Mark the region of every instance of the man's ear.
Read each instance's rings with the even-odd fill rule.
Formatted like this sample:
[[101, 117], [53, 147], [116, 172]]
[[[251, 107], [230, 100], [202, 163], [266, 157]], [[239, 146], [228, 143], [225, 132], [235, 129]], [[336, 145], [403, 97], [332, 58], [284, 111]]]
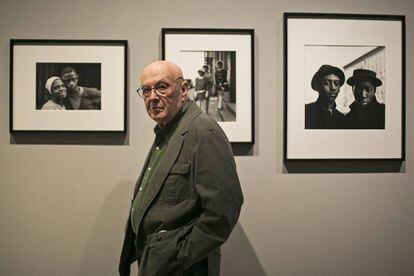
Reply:
[[188, 96], [189, 85], [187, 80], [183, 80], [182, 82], [181, 89], [181, 94], [183, 97], [183, 99], [186, 99]]

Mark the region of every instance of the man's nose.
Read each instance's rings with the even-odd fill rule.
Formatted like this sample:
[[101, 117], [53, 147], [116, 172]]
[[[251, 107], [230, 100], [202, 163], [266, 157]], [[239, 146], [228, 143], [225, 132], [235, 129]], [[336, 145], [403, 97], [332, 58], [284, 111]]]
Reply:
[[149, 93], [150, 93], [147, 98], [149, 100], [159, 99], [159, 95], [156, 92], [155, 88], [153, 87], [152, 87]]

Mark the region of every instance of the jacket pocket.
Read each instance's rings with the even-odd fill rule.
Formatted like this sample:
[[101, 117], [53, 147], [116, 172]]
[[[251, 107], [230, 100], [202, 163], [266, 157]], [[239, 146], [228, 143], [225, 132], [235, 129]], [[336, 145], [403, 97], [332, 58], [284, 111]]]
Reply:
[[184, 198], [188, 195], [188, 182], [189, 178], [190, 164], [186, 163], [175, 163], [170, 170], [170, 171], [166, 178], [162, 188], [159, 195], [159, 201], [170, 202], [175, 202], [179, 201]]
[[139, 275], [150, 276], [162, 276], [183, 275], [183, 269], [178, 263], [176, 258], [179, 251], [181, 242], [188, 234], [192, 230], [192, 225], [188, 225], [172, 230], [164, 230], [148, 235], [142, 261], [139, 266], [140, 267], [140, 271]]
[[160, 244], [147, 245], [144, 249], [143, 257], [138, 267], [139, 267], [138, 275], [151, 276], [169, 276], [177, 274], [177, 272], [181, 270], [177, 263], [173, 264], [169, 263], [169, 259], [175, 259], [178, 252], [170, 243], [158, 243]]
[[190, 164], [186, 163], [175, 163], [172, 167], [170, 171], [170, 174], [186, 174], [188, 173], [190, 168]]

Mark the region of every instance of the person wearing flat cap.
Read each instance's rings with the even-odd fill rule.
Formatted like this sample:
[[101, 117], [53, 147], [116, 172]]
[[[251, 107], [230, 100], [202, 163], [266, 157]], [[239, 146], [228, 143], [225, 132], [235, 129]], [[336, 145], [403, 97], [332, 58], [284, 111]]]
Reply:
[[345, 115], [336, 109], [336, 105], [335, 101], [340, 91], [340, 87], [345, 83], [345, 77], [343, 71], [336, 67], [329, 65], [322, 65], [312, 78], [311, 85], [312, 89], [318, 92], [319, 94], [317, 101], [305, 105], [305, 129], [340, 129], [345, 127]]
[[65, 110], [64, 99], [66, 98], [67, 94], [67, 90], [63, 82], [60, 77], [55, 76], [51, 76], [53, 77], [48, 78], [46, 82], [45, 87], [50, 96], [50, 99], [44, 104], [43, 105], [41, 109], [44, 110]]
[[347, 128], [354, 129], [385, 129], [385, 105], [377, 101], [375, 95], [377, 87], [382, 85], [382, 81], [376, 77], [376, 72], [366, 69], [357, 69], [353, 71], [353, 75], [347, 80], [347, 84], [351, 86], [354, 95], [355, 101], [349, 106], [351, 110], [346, 116], [346, 122]]
[[206, 76], [206, 72], [204, 68], [202, 68], [198, 70], [198, 72], [199, 76], [195, 78], [195, 83], [194, 100], [203, 112], [206, 112], [205, 100], [207, 96], [208, 92], [208, 81], [209, 81]]
[[212, 88], [213, 84], [212, 75], [209, 71], [209, 67], [206, 63], [202, 68], [204, 69], [205, 73], [205, 77], [207, 80], [207, 90], [205, 102], [205, 111], [208, 115], [209, 109], [209, 100], [212, 92]]

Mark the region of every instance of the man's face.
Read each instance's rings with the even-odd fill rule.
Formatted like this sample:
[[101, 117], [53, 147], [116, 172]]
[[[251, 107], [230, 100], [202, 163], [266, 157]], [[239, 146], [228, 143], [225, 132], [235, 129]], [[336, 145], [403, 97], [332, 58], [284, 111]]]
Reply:
[[78, 74], [77, 76], [76, 72], [71, 72], [64, 74], [62, 77], [62, 79], [67, 88], [70, 94], [71, 93], [77, 92], [78, 78]]
[[63, 82], [59, 79], [56, 79], [53, 83], [51, 87], [51, 94], [55, 97], [59, 99], [62, 99], [66, 97], [67, 95], [67, 89]]
[[371, 82], [367, 80], [362, 80], [364, 81], [358, 81], [354, 84], [353, 89], [355, 100], [358, 104], [362, 106], [366, 106], [370, 104], [373, 100], [375, 95], [376, 89], [376, 88]]
[[321, 77], [318, 89], [320, 96], [329, 102], [334, 102], [340, 90], [340, 78], [337, 76], [333, 74], [329, 74]]
[[151, 118], [161, 126], [165, 125], [176, 115], [186, 98], [187, 92], [187, 84], [183, 81], [181, 76], [176, 76], [171, 72], [167, 66], [156, 66], [155, 68], [145, 69], [141, 76], [141, 83], [142, 87], [151, 87], [163, 85], [168, 87], [164, 95], [159, 95], [152, 89], [149, 96], [144, 100], [147, 112]]

